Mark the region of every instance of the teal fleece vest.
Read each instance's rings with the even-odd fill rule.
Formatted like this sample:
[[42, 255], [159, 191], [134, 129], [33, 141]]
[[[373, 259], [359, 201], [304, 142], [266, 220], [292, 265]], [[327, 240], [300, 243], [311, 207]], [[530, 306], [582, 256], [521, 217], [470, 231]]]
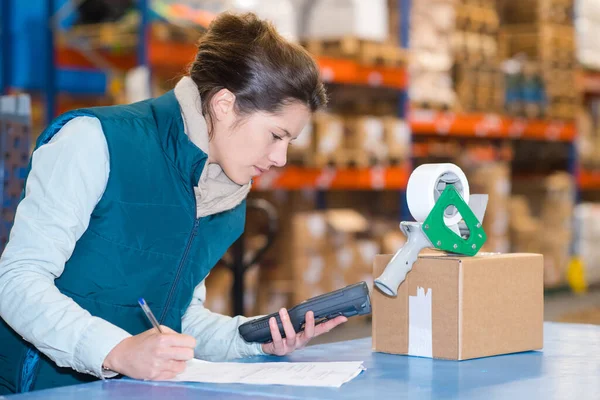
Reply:
[[[104, 319], [135, 335], [151, 328], [136, 300], [143, 296], [160, 322], [181, 332], [181, 319], [191, 301], [194, 288], [203, 280], [233, 242], [242, 234], [245, 218], [245, 201], [228, 211], [197, 219], [194, 191], [208, 156], [191, 142], [185, 132], [178, 102], [172, 91], [160, 97], [131, 105], [95, 108], [73, 111], [58, 117], [40, 136], [36, 147], [44, 145], [71, 119], [78, 116], [96, 116], [100, 121], [107, 141], [110, 158], [110, 173], [105, 192], [92, 213], [89, 227], [79, 240], [62, 274], [55, 282], [58, 289], [93, 315]], [[93, 376], [79, 373], [69, 368], [60, 368], [24, 340], [2, 320], [0, 326], [0, 392], [20, 392], [87, 382], [97, 379]]]

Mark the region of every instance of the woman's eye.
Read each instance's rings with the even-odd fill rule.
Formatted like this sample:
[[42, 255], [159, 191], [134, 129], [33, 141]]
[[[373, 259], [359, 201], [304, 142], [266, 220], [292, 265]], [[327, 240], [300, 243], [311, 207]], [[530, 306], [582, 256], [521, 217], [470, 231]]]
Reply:
[[279, 136], [273, 133], [272, 132], [273, 139], [276, 140], [282, 140], [282, 137]]

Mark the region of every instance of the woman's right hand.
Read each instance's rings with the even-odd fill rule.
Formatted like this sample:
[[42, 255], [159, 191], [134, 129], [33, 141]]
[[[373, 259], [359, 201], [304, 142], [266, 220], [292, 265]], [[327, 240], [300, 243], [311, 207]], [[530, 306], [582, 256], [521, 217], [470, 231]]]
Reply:
[[104, 361], [103, 366], [113, 371], [135, 379], [154, 380], [165, 380], [173, 378], [184, 370], [186, 366], [186, 361], [193, 358], [196, 341], [194, 337], [178, 333], [167, 327], [161, 325], [162, 334], [153, 328], [140, 334], [125, 339], [112, 349]]

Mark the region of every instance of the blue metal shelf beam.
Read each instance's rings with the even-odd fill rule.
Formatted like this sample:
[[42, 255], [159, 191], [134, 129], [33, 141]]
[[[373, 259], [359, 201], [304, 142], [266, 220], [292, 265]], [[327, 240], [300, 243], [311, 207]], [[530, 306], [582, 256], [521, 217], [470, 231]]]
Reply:
[[54, 52], [55, 47], [54, 32], [52, 24], [54, 14], [55, 6], [54, 0], [47, 0], [47, 17], [45, 27], [45, 56], [46, 68], [45, 85], [46, 107], [46, 122], [50, 123], [55, 116], [56, 110], [56, 98], [57, 94], [56, 75], [56, 68]]
[[0, 94], [6, 94], [11, 85], [11, 64], [12, 54], [11, 15], [12, 13], [11, 2], [7, 0], [2, 0], [0, 6], [0, 67], [1, 71], [0, 80]]

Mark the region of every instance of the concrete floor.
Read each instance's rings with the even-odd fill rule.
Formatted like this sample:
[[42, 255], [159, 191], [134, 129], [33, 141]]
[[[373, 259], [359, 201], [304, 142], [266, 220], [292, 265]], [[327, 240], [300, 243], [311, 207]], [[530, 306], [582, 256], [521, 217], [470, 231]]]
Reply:
[[[554, 293], [545, 295], [545, 305], [544, 312], [546, 321], [582, 323], [591, 323], [600, 324], [600, 288], [583, 295], [577, 295], [567, 292]], [[311, 341], [310, 345], [335, 342], [356, 339], [371, 336], [371, 324], [365, 321], [354, 322], [351, 320], [346, 323], [334, 329], [334, 330]]]

